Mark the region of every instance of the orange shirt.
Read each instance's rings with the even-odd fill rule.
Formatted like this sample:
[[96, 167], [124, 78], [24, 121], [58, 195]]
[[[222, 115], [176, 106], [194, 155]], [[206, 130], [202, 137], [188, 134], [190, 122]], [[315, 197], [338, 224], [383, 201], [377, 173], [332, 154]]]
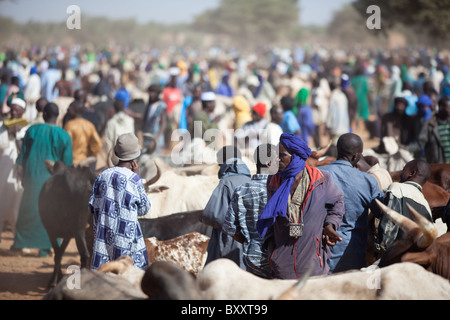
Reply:
[[68, 132], [72, 139], [73, 158], [73, 162], [75, 166], [80, 162], [85, 159], [91, 156], [97, 156], [102, 148], [102, 141], [94, 126], [90, 121], [83, 118], [75, 118], [75, 119], [68, 121], [64, 127], [64, 129]]

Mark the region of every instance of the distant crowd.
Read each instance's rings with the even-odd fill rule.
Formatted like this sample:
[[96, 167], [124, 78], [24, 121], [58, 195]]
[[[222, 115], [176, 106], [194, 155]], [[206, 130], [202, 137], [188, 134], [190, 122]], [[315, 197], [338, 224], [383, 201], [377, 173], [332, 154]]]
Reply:
[[[354, 133], [368, 132], [368, 138], [380, 143], [375, 149], [377, 153], [391, 153], [392, 143], [411, 155], [411, 159], [434, 163], [450, 163], [450, 54], [429, 49], [405, 48], [393, 50], [340, 50], [318, 47], [260, 48], [251, 53], [214, 47], [203, 51], [191, 48], [146, 49], [142, 50], [119, 47], [100, 49], [81, 46], [2, 49], [0, 55], [0, 93], [1, 115], [0, 144], [0, 192], [5, 200], [0, 203], [0, 229], [16, 227], [15, 249], [40, 248], [44, 256], [50, 247], [44, 231], [33, 236], [24, 231], [41, 229], [37, 205], [38, 192], [49, 175], [44, 166], [43, 153], [53, 158], [59, 148], [68, 148], [73, 156], [66, 159], [67, 165], [77, 165], [93, 157], [98, 161], [91, 166], [93, 170], [108, 166], [118, 137], [131, 132], [138, 136], [140, 149], [149, 154], [168, 154], [173, 147], [173, 131], [207, 140], [205, 133], [208, 129], [234, 130], [232, 136], [239, 150], [251, 155], [261, 145], [283, 146], [277, 151], [281, 165], [283, 152], [290, 157], [285, 166], [292, 162], [309, 180], [290, 175], [289, 191], [282, 180], [270, 182], [274, 194], [288, 196], [292, 184], [320, 182], [321, 175], [314, 170], [307, 173], [303, 163], [309, 156], [311, 150], [324, 148], [331, 140], [330, 155], [356, 166], [356, 161], [349, 156], [362, 153], [362, 143]], [[324, 194], [336, 199], [337, 217], [318, 223], [317, 230], [327, 227], [327, 242], [343, 241], [336, 233], [345, 210], [341, 194], [333, 183], [324, 190], [318, 189], [311, 194]], [[265, 208], [264, 219], [272, 222], [258, 227], [264, 234], [282, 226], [272, 223], [278, 215], [286, 215], [286, 208], [273, 200], [267, 210], [266, 201], [257, 204], [259, 210]], [[37, 130], [32, 127], [44, 123], [60, 128], [49, 133], [52, 140], [61, 142], [41, 149], [43, 154], [28, 152], [44, 136], [32, 136]], [[355, 217], [374, 204], [361, 203], [358, 195], [349, 196], [350, 190], [337, 183], [344, 195], [355, 201]], [[318, 252], [317, 274], [324, 271], [326, 253], [311, 242], [308, 250]], [[290, 267], [282, 264], [284, 258], [278, 257], [280, 264], [276, 272], [278, 277], [293, 277]], [[367, 184], [366, 177], [355, 177], [355, 185], [370, 189], [374, 181]], [[350, 172], [329, 169], [335, 182]], [[303, 222], [301, 213], [297, 212], [296, 232], [303, 232], [297, 227], [311, 222]], [[383, 201], [383, 192], [378, 189], [369, 196]], [[310, 193], [294, 194], [303, 202]], [[426, 171], [421, 162], [408, 170], [416, 168]], [[339, 269], [339, 255], [331, 267]], [[228, 232], [235, 229], [228, 220]], [[339, 148], [352, 154], [339, 154]], [[261, 263], [256, 263], [255, 268], [260, 271]], [[265, 188], [265, 181], [257, 186]], [[222, 250], [217, 239], [217, 250]], [[302, 264], [302, 273], [308, 267]], [[342, 254], [344, 247], [335, 252]], [[215, 236], [220, 238], [221, 229]]]

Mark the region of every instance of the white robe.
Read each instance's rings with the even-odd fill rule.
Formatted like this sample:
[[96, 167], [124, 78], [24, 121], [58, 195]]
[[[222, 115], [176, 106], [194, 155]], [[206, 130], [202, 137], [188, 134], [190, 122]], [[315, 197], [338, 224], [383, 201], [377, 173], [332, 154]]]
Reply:
[[20, 180], [17, 174], [16, 166], [15, 162], [18, 155], [15, 138], [9, 137], [6, 127], [3, 125], [3, 121], [0, 121], [0, 192], [2, 199], [0, 202], [0, 233], [3, 229], [3, 225], [5, 221], [10, 222], [14, 227], [16, 222], [23, 191], [23, 188]]

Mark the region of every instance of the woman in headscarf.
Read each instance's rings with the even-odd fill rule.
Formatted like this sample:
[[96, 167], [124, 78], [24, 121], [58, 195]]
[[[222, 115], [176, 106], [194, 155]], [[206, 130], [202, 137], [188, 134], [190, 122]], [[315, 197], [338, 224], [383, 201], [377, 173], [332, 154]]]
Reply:
[[[280, 138], [278, 161], [279, 161], [279, 172], [268, 180], [268, 202], [260, 216], [257, 224], [258, 232], [265, 238], [264, 243], [268, 250], [273, 278], [292, 279], [302, 277], [312, 266], [312, 275], [328, 274], [327, 260], [330, 251], [327, 245], [333, 245], [341, 239], [335, 231], [339, 226], [344, 214], [344, 196], [330, 178], [329, 173], [321, 171], [316, 168], [307, 166], [305, 162], [312, 152], [302, 139], [291, 134], [283, 133]], [[322, 241], [324, 233], [326, 242]]]

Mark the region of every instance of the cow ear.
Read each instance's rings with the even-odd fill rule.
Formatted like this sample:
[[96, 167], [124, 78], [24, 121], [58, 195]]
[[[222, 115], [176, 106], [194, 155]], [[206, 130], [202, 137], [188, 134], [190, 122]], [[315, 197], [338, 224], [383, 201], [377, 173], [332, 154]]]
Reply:
[[402, 262], [410, 262], [422, 265], [430, 265], [433, 260], [434, 255], [431, 253], [424, 251], [422, 252], [412, 252], [404, 254], [401, 259]]

